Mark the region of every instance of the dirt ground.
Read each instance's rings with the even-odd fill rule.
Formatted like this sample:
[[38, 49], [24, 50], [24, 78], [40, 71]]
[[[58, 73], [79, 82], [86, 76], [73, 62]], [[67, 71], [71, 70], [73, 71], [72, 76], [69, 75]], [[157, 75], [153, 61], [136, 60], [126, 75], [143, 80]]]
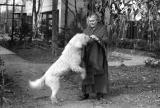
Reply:
[[[56, 58], [53, 58], [51, 55], [50, 50], [46, 50], [46, 51], [35, 48], [30, 49], [23, 49], [13, 50], [17, 55], [11, 54], [13, 55], [0, 55], [5, 61], [6, 69], [6, 73], [8, 77], [12, 79], [12, 83], [7, 86], [13, 93], [6, 93], [5, 96], [12, 101], [3, 105], [4, 108], [159, 108], [160, 106], [160, 68], [155, 68], [147, 67], [143, 65], [139, 66], [110, 66], [109, 69], [110, 89], [110, 93], [106, 96], [104, 100], [98, 101], [94, 99], [90, 99], [83, 101], [78, 101], [78, 96], [81, 92], [80, 87], [80, 83], [81, 81], [78, 74], [68, 74], [71, 76], [66, 76], [61, 82], [61, 87], [58, 93], [58, 97], [63, 98], [62, 106], [58, 106], [52, 105], [49, 98], [51, 91], [46, 87], [39, 91], [35, 90], [31, 90], [28, 86], [28, 80], [33, 80], [43, 75], [46, 70]], [[146, 54], [146, 52], [137, 51], [133, 52], [129, 50], [118, 50], [118, 52], [124, 52], [128, 54], [131, 52], [136, 55]], [[122, 58], [117, 58], [109, 57], [109, 61], [118, 61]]]

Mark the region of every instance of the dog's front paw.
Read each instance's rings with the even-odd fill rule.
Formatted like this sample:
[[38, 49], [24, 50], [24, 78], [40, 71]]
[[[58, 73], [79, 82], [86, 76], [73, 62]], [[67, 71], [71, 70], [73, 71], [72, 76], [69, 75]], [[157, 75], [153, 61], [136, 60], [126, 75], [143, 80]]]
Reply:
[[62, 103], [60, 102], [63, 102], [63, 99], [51, 98], [51, 103], [54, 105], [58, 106], [62, 106]]
[[86, 73], [84, 72], [85, 73], [81, 73], [81, 78], [84, 80], [86, 77]]
[[56, 99], [58, 98], [52, 98], [51, 101], [52, 104], [57, 106], [61, 106], [60, 102]]

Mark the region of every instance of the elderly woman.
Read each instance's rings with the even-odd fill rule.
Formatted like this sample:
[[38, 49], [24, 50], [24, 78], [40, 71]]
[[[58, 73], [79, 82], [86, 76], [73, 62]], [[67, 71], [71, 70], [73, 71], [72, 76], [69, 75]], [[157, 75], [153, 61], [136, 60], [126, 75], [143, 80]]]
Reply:
[[107, 94], [109, 89], [108, 74], [108, 65], [106, 51], [106, 46], [108, 37], [107, 34], [107, 30], [106, 26], [102, 25], [103, 24], [98, 23], [98, 17], [96, 14], [92, 14], [88, 16], [87, 21], [88, 26], [84, 31], [85, 34], [89, 35], [92, 39], [84, 49], [84, 54], [83, 58], [87, 73], [86, 79], [82, 82], [82, 89], [83, 95], [81, 96], [81, 100], [88, 99], [90, 95], [91, 94], [95, 94], [98, 100], [102, 98], [103, 98], [104, 94]]

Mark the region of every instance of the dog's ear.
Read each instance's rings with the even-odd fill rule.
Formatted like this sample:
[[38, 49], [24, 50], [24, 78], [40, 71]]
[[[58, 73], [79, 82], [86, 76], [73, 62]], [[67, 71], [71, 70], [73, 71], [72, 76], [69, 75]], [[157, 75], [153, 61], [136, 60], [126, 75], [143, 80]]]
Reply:
[[85, 41], [89, 41], [90, 39], [91, 38], [87, 35], [83, 33], [84, 34], [81, 34]]

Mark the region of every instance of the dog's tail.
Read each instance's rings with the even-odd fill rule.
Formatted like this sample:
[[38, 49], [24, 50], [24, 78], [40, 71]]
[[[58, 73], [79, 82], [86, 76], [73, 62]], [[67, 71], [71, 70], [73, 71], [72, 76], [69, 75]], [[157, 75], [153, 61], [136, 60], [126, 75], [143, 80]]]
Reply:
[[30, 81], [29, 79], [29, 86], [33, 89], [40, 89], [44, 86], [45, 82], [45, 76], [42, 76], [41, 78], [34, 81]]

